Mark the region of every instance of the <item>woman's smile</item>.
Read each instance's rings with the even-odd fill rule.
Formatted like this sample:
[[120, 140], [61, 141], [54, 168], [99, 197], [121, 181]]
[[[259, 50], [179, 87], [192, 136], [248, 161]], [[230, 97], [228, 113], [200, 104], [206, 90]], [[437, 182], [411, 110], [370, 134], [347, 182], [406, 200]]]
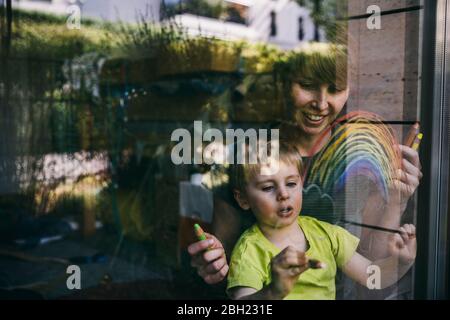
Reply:
[[305, 112], [303, 113], [308, 123], [309, 124], [313, 126], [320, 126], [325, 120], [328, 115], [319, 115], [311, 113]]

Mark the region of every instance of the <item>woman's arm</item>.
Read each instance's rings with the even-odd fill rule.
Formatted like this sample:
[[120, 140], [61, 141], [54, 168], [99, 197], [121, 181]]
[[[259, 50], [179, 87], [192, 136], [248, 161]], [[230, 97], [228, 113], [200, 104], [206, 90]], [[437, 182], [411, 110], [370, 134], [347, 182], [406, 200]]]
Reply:
[[217, 238], [221, 240], [227, 256], [229, 257], [234, 246], [239, 238], [241, 234], [242, 224], [242, 220], [239, 211], [231, 205], [225, 201], [217, 197], [214, 197], [214, 213], [212, 226], [213, 232]]
[[[373, 191], [368, 198], [362, 212], [362, 223], [364, 224], [378, 226], [390, 229], [398, 229], [400, 225], [402, 213], [400, 209], [399, 198], [393, 199], [394, 195], [390, 195], [390, 200], [387, 204], [379, 192]], [[390, 233], [389, 233], [368, 228], [362, 228], [358, 250], [359, 253], [372, 260], [376, 260], [389, 256], [388, 247]]]
[[374, 265], [380, 269], [379, 281], [380, 283], [380, 289], [388, 287], [397, 282], [400, 278], [404, 276], [414, 262], [416, 254], [416, 248], [415, 227], [411, 225], [404, 225], [400, 230], [402, 234], [396, 234], [390, 237], [389, 248], [390, 256], [386, 258], [372, 261], [363, 256], [358, 253], [355, 253], [342, 269], [345, 274], [362, 285], [368, 287], [368, 280], [372, 273], [369, 267]]
[[240, 219], [239, 212], [226, 202], [216, 197], [214, 199], [213, 232], [216, 236], [207, 233], [207, 240], [199, 241], [192, 244], [188, 247], [188, 251], [191, 256], [191, 265], [196, 268], [199, 275], [207, 284], [216, 284], [221, 282], [226, 278], [229, 267], [227, 261], [227, 255], [230, 255], [233, 248], [240, 234], [240, 227], [241, 223]]
[[[400, 145], [399, 147], [402, 153], [402, 168], [398, 170], [393, 184], [389, 187], [389, 198], [387, 203], [377, 191], [371, 192], [362, 213], [362, 223], [370, 225], [374, 225], [391, 229], [397, 229], [400, 225], [402, 216], [406, 208], [407, 203], [409, 199], [414, 193], [419, 184], [419, 182], [422, 177], [420, 161], [417, 151], [405, 146]], [[388, 251], [389, 233], [365, 228], [363, 228], [361, 235], [361, 240], [359, 248], [359, 252], [368, 258], [373, 260], [384, 258], [389, 255]]]

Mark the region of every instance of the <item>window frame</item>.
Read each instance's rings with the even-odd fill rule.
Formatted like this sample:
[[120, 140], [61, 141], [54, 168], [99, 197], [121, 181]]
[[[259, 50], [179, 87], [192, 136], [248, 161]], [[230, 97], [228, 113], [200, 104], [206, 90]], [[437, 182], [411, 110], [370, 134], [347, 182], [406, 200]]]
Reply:
[[449, 250], [449, 208], [448, 204], [449, 186], [449, 152], [450, 148], [449, 127], [450, 120], [448, 106], [450, 99], [450, 0], [439, 0], [435, 1], [424, 1], [424, 15], [422, 21], [422, 76], [420, 106], [420, 115], [424, 136], [420, 152], [420, 158], [423, 165], [423, 177], [418, 192], [418, 205], [417, 226], [418, 250], [415, 271], [415, 299], [444, 299], [449, 297], [449, 276], [448, 272], [449, 262], [448, 254]]

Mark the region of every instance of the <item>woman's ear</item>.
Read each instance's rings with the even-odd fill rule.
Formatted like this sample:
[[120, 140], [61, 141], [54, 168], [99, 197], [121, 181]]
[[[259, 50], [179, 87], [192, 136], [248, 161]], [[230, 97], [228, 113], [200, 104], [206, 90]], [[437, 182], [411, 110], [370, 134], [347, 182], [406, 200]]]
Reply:
[[236, 189], [234, 189], [233, 192], [235, 200], [237, 201], [239, 205], [243, 210], [247, 210], [250, 209], [250, 206], [246, 196], [245, 197], [245, 193], [240, 191]]

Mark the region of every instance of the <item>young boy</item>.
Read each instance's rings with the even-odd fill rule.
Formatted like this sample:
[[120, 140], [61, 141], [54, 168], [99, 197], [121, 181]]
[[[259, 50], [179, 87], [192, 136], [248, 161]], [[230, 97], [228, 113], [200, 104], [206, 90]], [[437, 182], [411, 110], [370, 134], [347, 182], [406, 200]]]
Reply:
[[244, 210], [251, 209], [257, 222], [241, 236], [232, 253], [228, 278], [227, 293], [233, 299], [335, 299], [335, 277], [338, 266], [347, 275], [364, 286], [370, 284], [384, 288], [394, 283], [405, 274], [415, 260], [416, 250], [415, 227], [411, 225], [405, 225], [399, 229], [400, 234], [392, 234], [389, 250], [392, 256], [372, 262], [356, 252], [359, 240], [341, 227], [329, 224], [310, 217], [299, 216], [302, 206], [302, 197], [301, 158], [296, 149], [284, 143], [280, 143], [279, 152], [278, 170], [268, 173], [263, 170], [271, 164], [244, 164], [235, 166], [234, 181], [234, 197]]

